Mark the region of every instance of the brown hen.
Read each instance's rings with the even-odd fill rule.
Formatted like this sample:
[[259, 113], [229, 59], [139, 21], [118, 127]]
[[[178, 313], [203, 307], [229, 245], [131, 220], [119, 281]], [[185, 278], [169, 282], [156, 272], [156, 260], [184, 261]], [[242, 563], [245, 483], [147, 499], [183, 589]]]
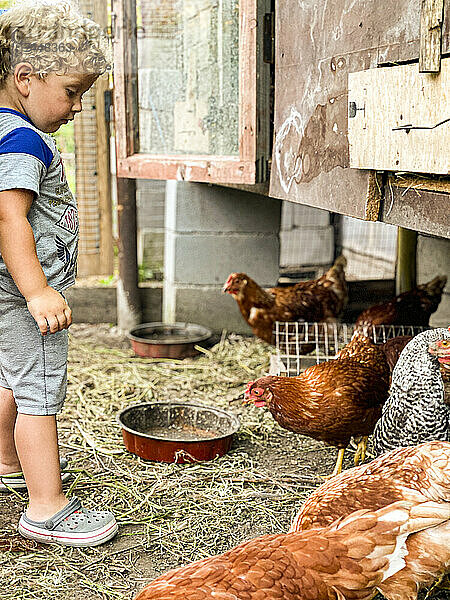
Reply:
[[391, 300], [371, 307], [363, 311], [358, 317], [356, 321], [357, 326], [363, 328], [367, 328], [373, 325], [405, 325], [428, 326], [430, 317], [437, 309], [441, 300], [443, 291], [447, 281], [447, 276], [438, 276], [427, 283], [419, 285], [410, 291], [404, 292]]
[[437, 525], [450, 518], [450, 511], [437, 511], [433, 502], [411, 507], [406, 503], [395, 503], [376, 512], [359, 511], [339, 522], [327, 527], [303, 532], [278, 535], [268, 535], [248, 541], [221, 555], [205, 559], [171, 571], [157, 578], [138, 594], [135, 600], [359, 600], [370, 600], [376, 592], [376, 588], [389, 573], [398, 571], [404, 564], [401, 555], [404, 549], [404, 537], [419, 530]]
[[[420, 503], [428, 500], [441, 503], [450, 509], [450, 443], [441, 441], [423, 443], [419, 446], [397, 449], [385, 454], [368, 464], [348, 470], [319, 487], [306, 501], [292, 523], [290, 531], [296, 532], [329, 525], [337, 519], [362, 508], [375, 510], [399, 500]], [[439, 527], [414, 534], [407, 541], [408, 554], [405, 558], [406, 567], [380, 584], [379, 588], [388, 600], [416, 600], [419, 587], [427, 586], [450, 569], [450, 524], [447, 522]]]
[[319, 279], [302, 282], [286, 287], [274, 287], [267, 290], [263, 289], [252, 279], [244, 273], [232, 273], [228, 278], [222, 290], [232, 295], [236, 300], [243, 316], [256, 336], [271, 344], [273, 340], [273, 329], [275, 321], [290, 322], [300, 321], [319, 322], [334, 322], [346, 306], [348, 298], [344, 270], [347, 260], [341, 255], [329, 270]]
[[333, 476], [341, 471], [344, 452], [352, 437], [362, 437], [355, 458], [355, 463], [364, 458], [367, 440], [381, 414], [381, 408], [388, 395], [389, 377], [389, 367], [382, 349], [360, 334], [356, 334], [349, 343], [338, 355], [336, 359], [312, 366], [296, 377], [266, 376], [248, 384], [245, 394], [245, 402], [252, 402], [258, 407], [267, 406], [277, 422], [284, 428], [319, 440], [338, 448], [339, 452]]

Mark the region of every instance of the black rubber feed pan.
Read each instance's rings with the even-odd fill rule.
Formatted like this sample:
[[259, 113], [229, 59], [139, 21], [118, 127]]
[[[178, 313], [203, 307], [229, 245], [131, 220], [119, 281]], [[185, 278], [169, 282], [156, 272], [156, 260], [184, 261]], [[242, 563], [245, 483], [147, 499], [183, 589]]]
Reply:
[[117, 419], [122, 428], [124, 444], [129, 451], [147, 460], [184, 463], [186, 462], [210, 460], [223, 455], [230, 449], [233, 436], [240, 427], [239, 419], [235, 415], [219, 409], [191, 403], [171, 402], [157, 402], [134, 405], [119, 412]]
[[143, 357], [152, 358], [173, 358], [177, 359], [189, 357], [198, 354], [195, 345], [206, 341], [212, 336], [212, 332], [207, 328], [197, 324], [191, 323], [179, 323], [167, 324], [159, 322], [151, 322], [142, 324], [131, 330], [128, 335], [133, 349], [136, 354]]

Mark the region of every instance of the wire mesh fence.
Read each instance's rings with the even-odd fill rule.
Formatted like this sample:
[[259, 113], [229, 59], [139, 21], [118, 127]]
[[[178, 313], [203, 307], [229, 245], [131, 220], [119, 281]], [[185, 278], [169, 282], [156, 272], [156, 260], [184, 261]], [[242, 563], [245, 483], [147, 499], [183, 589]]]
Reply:
[[[336, 355], [351, 339], [356, 328], [356, 324], [338, 323], [276, 322], [274, 330], [276, 353], [272, 358], [270, 368], [270, 374], [275, 375], [297, 376], [309, 366], [333, 359]], [[380, 344], [392, 338], [399, 336], [414, 336], [428, 328], [424, 326], [402, 325], [376, 325], [364, 330], [365, 335], [371, 338], [374, 343]]]

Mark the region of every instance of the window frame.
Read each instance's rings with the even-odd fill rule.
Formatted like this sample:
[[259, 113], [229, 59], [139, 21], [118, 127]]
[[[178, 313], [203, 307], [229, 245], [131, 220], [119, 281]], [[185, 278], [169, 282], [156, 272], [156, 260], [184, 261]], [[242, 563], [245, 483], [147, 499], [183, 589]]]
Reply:
[[113, 6], [114, 102], [117, 177], [167, 180], [171, 179], [197, 182], [247, 184], [253, 184], [267, 179], [267, 162], [270, 157], [267, 136], [262, 135], [264, 148], [258, 146], [258, 120], [257, 99], [258, 94], [257, 50], [263, 46], [258, 37], [262, 32], [263, 19], [261, 13], [258, 20], [258, 0], [239, 0], [239, 120], [238, 124], [239, 146], [239, 156], [150, 154], [139, 152], [137, 53], [136, 0], [113, 0]]

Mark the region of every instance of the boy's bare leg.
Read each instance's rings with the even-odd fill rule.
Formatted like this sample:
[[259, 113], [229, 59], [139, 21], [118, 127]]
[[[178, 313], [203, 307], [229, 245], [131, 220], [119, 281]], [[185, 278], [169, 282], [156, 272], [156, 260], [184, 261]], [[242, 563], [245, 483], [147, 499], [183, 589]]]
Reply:
[[29, 496], [29, 503], [26, 513], [29, 518], [35, 521], [44, 521], [66, 506], [68, 501], [62, 490], [57, 436], [56, 415], [41, 416], [18, 414], [16, 422], [15, 437], [15, 443], [26, 482]]
[[12, 390], [6, 388], [0, 387], [0, 474], [3, 475], [18, 472], [21, 468], [14, 441], [14, 431], [17, 414], [16, 406]]

